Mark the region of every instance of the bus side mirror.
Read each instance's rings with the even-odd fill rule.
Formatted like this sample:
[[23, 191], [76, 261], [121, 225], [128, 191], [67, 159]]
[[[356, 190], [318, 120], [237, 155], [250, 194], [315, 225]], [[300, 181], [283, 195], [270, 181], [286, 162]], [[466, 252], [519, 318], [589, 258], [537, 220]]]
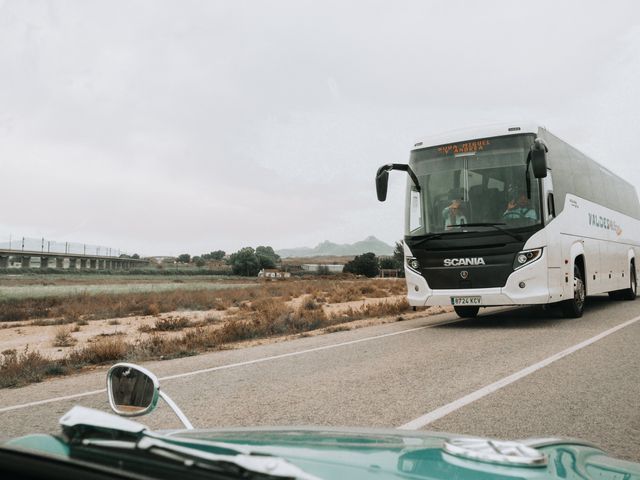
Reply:
[[421, 190], [417, 176], [415, 174], [408, 164], [386, 164], [379, 168], [376, 174], [376, 189], [378, 200], [382, 202], [386, 200], [388, 185], [389, 171], [396, 170], [407, 172], [414, 184], [415, 190], [419, 192]]
[[384, 165], [378, 169], [376, 176], [376, 189], [377, 197], [380, 202], [384, 202], [386, 200], [388, 187], [389, 171], [389, 165]]
[[531, 164], [533, 173], [536, 178], [545, 178], [547, 175], [547, 168], [546, 153], [548, 149], [542, 140], [536, 139], [534, 144], [531, 149]]

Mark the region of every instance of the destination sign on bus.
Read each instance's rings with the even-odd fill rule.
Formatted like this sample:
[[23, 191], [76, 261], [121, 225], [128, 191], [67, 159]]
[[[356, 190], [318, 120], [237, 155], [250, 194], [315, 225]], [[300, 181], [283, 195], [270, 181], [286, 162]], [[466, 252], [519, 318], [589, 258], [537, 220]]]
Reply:
[[455, 144], [446, 145], [438, 147], [438, 151], [442, 154], [447, 155], [452, 154], [467, 153], [471, 153], [484, 150], [490, 144], [490, 140], [485, 139], [483, 140], [478, 140], [467, 142]]

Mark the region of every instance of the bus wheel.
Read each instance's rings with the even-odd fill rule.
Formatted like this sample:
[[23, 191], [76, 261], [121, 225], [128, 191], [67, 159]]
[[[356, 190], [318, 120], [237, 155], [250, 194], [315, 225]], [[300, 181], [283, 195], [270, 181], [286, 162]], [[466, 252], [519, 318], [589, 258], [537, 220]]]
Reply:
[[572, 299], [562, 302], [562, 307], [563, 315], [568, 318], [577, 318], [582, 316], [584, 308], [584, 304], [586, 296], [586, 291], [581, 270], [578, 265], [574, 265], [574, 276], [573, 281], [574, 289], [574, 294]]
[[625, 300], [635, 300], [637, 293], [637, 280], [635, 267], [634, 263], [631, 263], [630, 268], [630, 288], [620, 291], [620, 299]]
[[454, 306], [454, 309], [457, 315], [461, 318], [474, 318], [477, 316], [480, 307], [476, 306]]

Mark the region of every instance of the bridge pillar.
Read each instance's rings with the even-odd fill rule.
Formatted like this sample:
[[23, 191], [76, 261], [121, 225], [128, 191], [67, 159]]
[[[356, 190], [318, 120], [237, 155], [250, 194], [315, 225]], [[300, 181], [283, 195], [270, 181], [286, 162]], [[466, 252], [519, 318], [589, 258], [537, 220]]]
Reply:
[[24, 268], [28, 268], [30, 267], [31, 257], [27, 256], [22, 256], [21, 259], [21, 267]]
[[77, 259], [75, 258], [69, 258], [69, 267], [67, 268], [74, 270], [77, 268]]
[[9, 266], [9, 257], [7, 256], [3, 256], [1, 257], [0, 258], [0, 268], [8, 268]]
[[49, 264], [49, 257], [41, 257], [40, 262], [40, 268], [48, 268]]
[[103, 270], [105, 269], [105, 260], [103, 259], [99, 259], [98, 262], [98, 269]]
[[86, 269], [87, 267], [87, 259], [85, 258], [81, 258], [80, 261], [80, 268], [82, 269]]
[[96, 269], [97, 265], [97, 260], [93, 258], [91, 259], [90, 260], [90, 268], [92, 269]]
[[119, 270], [121, 267], [121, 262], [116, 260], [114, 260], [113, 263], [113, 269], [115, 270]]
[[61, 269], [65, 268], [64, 267], [64, 258], [62, 257], [56, 257], [56, 268]]

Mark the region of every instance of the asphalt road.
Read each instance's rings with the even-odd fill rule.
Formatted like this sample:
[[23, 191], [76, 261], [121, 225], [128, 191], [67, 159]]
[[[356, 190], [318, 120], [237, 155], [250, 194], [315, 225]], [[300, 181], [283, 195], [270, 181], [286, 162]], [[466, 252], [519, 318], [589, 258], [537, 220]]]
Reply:
[[[547, 436], [575, 437], [595, 443], [616, 457], [640, 462], [640, 321], [628, 322], [640, 316], [640, 299], [634, 302], [612, 302], [605, 296], [589, 298], [585, 315], [579, 319], [563, 319], [555, 312], [533, 307], [485, 311], [478, 319], [461, 321], [451, 314], [429, 317], [236, 350], [221, 351], [195, 357], [144, 364], [159, 376], [164, 390], [181, 406], [196, 428], [261, 425], [309, 425], [399, 427], [448, 405], [447, 414], [419, 428], [512, 439]], [[87, 374], [49, 381], [19, 389], [0, 390], [0, 436], [6, 438], [33, 432], [57, 432], [57, 419], [74, 404], [109, 410], [105, 392], [89, 393], [104, 388], [104, 368]], [[179, 422], [163, 404], [157, 411], [141, 420], [153, 428], [179, 428]], [[604, 332], [609, 334], [569, 353], [565, 351]], [[528, 367], [522, 377], [496, 387], [496, 383]], [[480, 391], [486, 394], [477, 398], [472, 396]], [[81, 397], [60, 399], [77, 393]], [[564, 351], [561, 359], [552, 356]]]

